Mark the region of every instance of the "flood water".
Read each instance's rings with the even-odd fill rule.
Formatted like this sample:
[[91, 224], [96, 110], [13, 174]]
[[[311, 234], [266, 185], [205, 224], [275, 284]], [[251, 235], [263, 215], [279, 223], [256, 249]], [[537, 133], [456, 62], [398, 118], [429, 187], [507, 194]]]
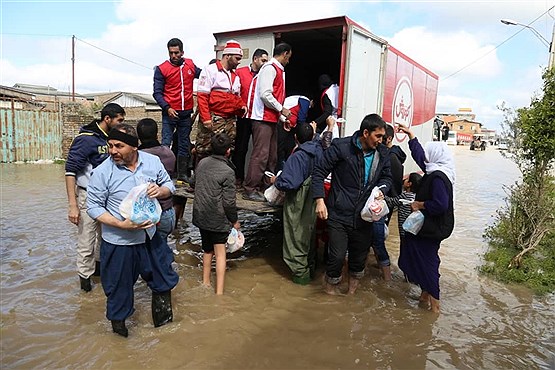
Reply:
[[[308, 286], [293, 285], [281, 257], [281, 239], [279, 222], [271, 216], [262, 217], [247, 213], [239, 214], [247, 240], [247, 249], [228, 262], [225, 296], [217, 296], [211, 291], [200, 287], [201, 271], [198, 233], [194, 227], [183, 227], [177, 246], [176, 267], [181, 279], [173, 293], [174, 322], [160, 328], [153, 328], [150, 309], [150, 291], [141, 280], [135, 286], [135, 314], [127, 320], [130, 336], [126, 339], [114, 334], [105, 315], [105, 296], [98, 281], [89, 294], [80, 291], [75, 262], [76, 227], [68, 222], [63, 165], [1, 164], [1, 369], [109, 369], [175, 369], [301, 369], [437, 369], [538, 369], [555, 367], [555, 296], [536, 298], [528, 289], [498, 283], [477, 273], [487, 247], [481, 235], [505, 196], [502, 184], [512, 184], [519, 176], [516, 167], [493, 148], [476, 153], [465, 147], [453, 147], [457, 167], [456, 201], [456, 225], [454, 233], [441, 247], [441, 315], [437, 316], [418, 306], [418, 290], [403, 281], [402, 274], [395, 267], [393, 283], [384, 283], [375, 267], [370, 267], [356, 295], [343, 297], [326, 296], [322, 291], [319, 278]], [[393, 262], [398, 258], [398, 236], [394, 232], [386, 242]], [[184, 221], [190, 222], [191, 217], [189, 208]]]

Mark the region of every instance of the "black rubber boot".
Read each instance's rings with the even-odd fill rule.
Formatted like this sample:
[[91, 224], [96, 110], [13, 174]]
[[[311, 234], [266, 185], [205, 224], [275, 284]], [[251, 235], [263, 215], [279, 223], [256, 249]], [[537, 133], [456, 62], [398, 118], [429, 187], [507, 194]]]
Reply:
[[165, 291], [167, 292], [157, 293], [153, 292], [152, 297], [152, 314], [154, 326], [157, 327], [161, 326], [173, 321], [173, 316], [171, 302], [171, 291]]
[[185, 182], [188, 182], [187, 172], [188, 164], [188, 158], [185, 156], [178, 156], [177, 159], [177, 180]]
[[117, 334], [127, 338], [128, 336], [128, 329], [127, 329], [125, 324], [125, 320], [111, 320], [112, 328], [114, 333], [118, 333]]
[[89, 278], [84, 278], [80, 276], [79, 278], [80, 280], [80, 286], [82, 290], [86, 292], [90, 292], [92, 289], [91, 279]]
[[99, 277], [100, 275], [100, 261], [95, 261], [95, 270], [93, 274], [93, 276]]

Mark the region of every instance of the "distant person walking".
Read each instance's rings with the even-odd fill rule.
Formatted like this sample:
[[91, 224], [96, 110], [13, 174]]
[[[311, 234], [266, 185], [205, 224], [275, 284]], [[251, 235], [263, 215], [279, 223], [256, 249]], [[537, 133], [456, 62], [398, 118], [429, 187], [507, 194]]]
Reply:
[[162, 109], [162, 145], [171, 146], [173, 134], [177, 129], [178, 140], [177, 163], [177, 179], [184, 181], [189, 181], [187, 174], [187, 166], [190, 153], [190, 134], [192, 126], [191, 115], [193, 111], [193, 80], [199, 77], [201, 69], [196, 66], [192, 59], [183, 58], [183, 42], [177, 38], [171, 38], [167, 44], [169, 59], [155, 68], [154, 77], [153, 97]]
[[65, 167], [65, 179], [68, 202], [68, 220], [78, 226], [77, 255], [77, 268], [81, 289], [88, 293], [92, 289], [91, 276], [100, 274], [100, 246], [101, 242], [100, 225], [87, 214], [87, 189], [92, 171], [109, 156], [107, 140], [109, 131], [119, 123], [123, 122], [125, 115], [124, 109], [116, 103], [109, 103], [100, 112], [100, 119], [96, 119], [81, 128], [79, 133], [74, 139], [70, 147]]

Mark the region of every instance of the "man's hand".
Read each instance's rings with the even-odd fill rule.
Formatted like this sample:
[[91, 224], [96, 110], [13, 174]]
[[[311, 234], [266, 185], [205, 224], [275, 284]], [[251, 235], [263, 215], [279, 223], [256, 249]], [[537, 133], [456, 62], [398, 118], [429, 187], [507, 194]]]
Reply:
[[80, 213], [77, 205], [69, 205], [68, 212], [68, 220], [72, 223], [76, 225], [78, 225], [80, 220]]
[[157, 185], [157, 184], [150, 182], [147, 188], [147, 195], [151, 198], [158, 198], [161, 194], [160, 186]]
[[241, 106], [241, 110], [243, 111], [242, 117], [241, 115], [241, 118], [245, 118], [248, 112], [248, 110], [247, 106], [243, 106], [242, 108]]
[[283, 123], [283, 127], [285, 131], [289, 132], [291, 129], [290, 121], [287, 118]]
[[328, 216], [327, 208], [326, 206], [323, 198], [317, 198], [316, 201], [316, 213], [319, 218], [323, 220], [326, 220]]
[[290, 110], [284, 107], [283, 107], [281, 111], [281, 114], [287, 118], [288, 119], [290, 118], [292, 114], [291, 114]]
[[150, 220], [144, 221], [143, 223], [139, 224], [134, 223], [128, 219], [124, 219], [126, 220], [121, 221], [119, 225], [120, 229], [131, 230], [135, 230], [146, 229], [154, 225]]
[[203, 126], [207, 129], [211, 131], [213, 131], [213, 124], [212, 120], [207, 121], [203, 122]]
[[411, 210], [413, 211], [417, 211], [423, 209], [425, 209], [424, 202], [422, 201], [415, 201], [411, 203]]
[[176, 110], [172, 108], [168, 108], [168, 111], [167, 112], [170, 117], [174, 118], [178, 118], [178, 114]]

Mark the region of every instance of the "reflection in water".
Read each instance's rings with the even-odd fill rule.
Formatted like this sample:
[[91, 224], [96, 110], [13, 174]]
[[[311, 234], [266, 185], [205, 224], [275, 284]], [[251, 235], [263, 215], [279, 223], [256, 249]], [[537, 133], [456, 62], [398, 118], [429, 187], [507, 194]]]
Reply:
[[[80, 291], [75, 264], [75, 228], [66, 218], [67, 204], [63, 179], [63, 167], [58, 165], [0, 165], [2, 182], [1, 217], [1, 302], [2, 368], [376, 368], [539, 368], [553, 366], [555, 350], [555, 297], [537, 298], [524, 288], [503, 285], [478, 275], [476, 269], [486, 248], [481, 234], [505, 196], [501, 185], [516, 182], [518, 171], [494, 149], [476, 153], [463, 146], [454, 149], [457, 166], [456, 201], [456, 226], [453, 236], [442, 244], [441, 259], [442, 314], [437, 317], [417, 305], [418, 290], [403, 282], [402, 274], [396, 269], [393, 282], [386, 284], [380, 279], [379, 270], [371, 265], [358, 293], [351, 297], [331, 297], [323, 294], [318, 280], [307, 286], [299, 286], [290, 282], [290, 275], [281, 259], [281, 223], [272, 216], [260, 217], [243, 211], [240, 216], [247, 239], [247, 249], [230, 257], [225, 296], [219, 297], [200, 287], [200, 236], [194, 227], [185, 228], [177, 245], [176, 268], [182, 278], [174, 291], [174, 323], [156, 329], [152, 327], [149, 289], [140, 281], [135, 288], [136, 313], [127, 321], [131, 336], [126, 339], [114, 335], [105, 316], [105, 297], [98, 281], [89, 295]], [[394, 261], [398, 255], [398, 238], [392, 226], [388, 246]]]

